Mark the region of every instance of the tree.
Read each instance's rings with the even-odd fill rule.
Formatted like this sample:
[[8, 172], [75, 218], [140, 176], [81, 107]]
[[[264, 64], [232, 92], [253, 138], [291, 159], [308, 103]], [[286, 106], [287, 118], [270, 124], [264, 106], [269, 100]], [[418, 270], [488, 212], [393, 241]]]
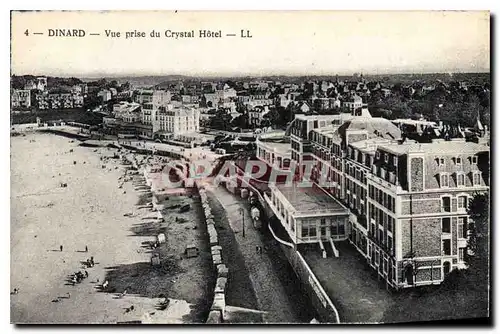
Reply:
[[468, 246], [472, 254], [467, 256], [467, 263], [471, 269], [479, 272], [488, 273], [489, 247], [489, 198], [488, 194], [476, 194], [469, 204], [468, 212], [473, 222], [469, 223], [468, 230], [469, 228], [469, 239]]
[[231, 122], [231, 126], [234, 127], [244, 128], [248, 128], [248, 114], [240, 114], [240, 115], [234, 118]]

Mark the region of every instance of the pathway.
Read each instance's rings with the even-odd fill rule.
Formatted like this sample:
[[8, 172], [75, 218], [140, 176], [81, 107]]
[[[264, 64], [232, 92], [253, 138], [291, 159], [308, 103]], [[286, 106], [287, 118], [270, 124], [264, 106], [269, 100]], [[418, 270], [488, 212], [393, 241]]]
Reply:
[[[293, 305], [296, 300], [291, 300], [285, 289], [274, 268], [272, 263], [273, 259], [263, 250], [262, 254], [257, 254], [256, 250], [256, 246], [264, 246], [264, 241], [260, 232], [253, 227], [246, 201], [239, 198], [228, 192], [224, 187], [221, 186], [207, 189], [215, 195], [225, 210], [232, 230], [235, 234], [235, 237], [246, 264], [256, 296], [259, 309], [268, 313], [263, 315], [264, 321], [268, 323], [284, 323], [299, 322], [295, 313]], [[245, 213], [245, 237], [243, 237], [243, 225], [240, 213], [240, 208], [243, 208]]]

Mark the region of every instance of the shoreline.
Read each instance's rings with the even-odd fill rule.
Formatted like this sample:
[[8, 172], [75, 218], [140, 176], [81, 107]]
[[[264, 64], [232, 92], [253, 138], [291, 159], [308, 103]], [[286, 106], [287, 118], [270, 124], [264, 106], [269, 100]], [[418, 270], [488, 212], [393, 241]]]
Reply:
[[[11, 137], [12, 158], [11, 229], [11, 289], [20, 288], [19, 294], [11, 295], [11, 323], [112, 323], [134, 321], [145, 318], [145, 321], [168, 323], [189, 323], [199, 319], [207, 283], [204, 265], [195, 265], [193, 270], [189, 269], [195, 261], [204, 262], [203, 253], [189, 265], [185, 260], [176, 255], [175, 261], [183, 271], [176, 273], [170, 278], [151, 269], [151, 253], [143, 246], [153, 240], [152, 230], [161, 228], [146, 218], [149, 212], [136, 206], [141, 194], [131, 182], [124, 182], [119, 189], [123, 170], [114, 158], [106, 158], [104, 163], [100, 158], [118, 150], [105, 147], [84, 147], [62, 136], [35, 131], [23, 137]], [[75, 287], [65, 285], [64, 278], [73, 272], [82, 270], [79, 263], [92, 255], [99, 264], [89, 270], [89, 278]], [[166, 312], [155, 310], [161, 295], [167, 295], [173, 301]], [[114, 283], [116, 293], [98, 292], [97, 277], [101, 283], [108, 278], [111, 287]], [[176, 234], [183, 235], [182, 226], [172, 228]], [[179, 253], [180, 249], [167, 248], [164, 253]], [[115, 295], [128, 290], [127, 297], [118, 299]], [[135, 305], [135, 311], [124, 313], [131, 305]], [[60, 244], [64, 244], [64, 252], [56, 251]], [[72, 294], [70, 299], [58, 298], [68, 293]], [[202, 243], [199, 229], [195, 239]], [[128, 212], [133, 212], [134, 218], [123, 216]], [[68, 188], [59, 187], [61, 182], [68, 183]], [[88, 244], [89, 254], [81, 253]], [[193, 281], [185, 280], [185, 276], [193, 276]], [[198, 219], [192, 209], [194, 223]], [[55, 303], [50, 301], [56, 298], [60, 301]]]

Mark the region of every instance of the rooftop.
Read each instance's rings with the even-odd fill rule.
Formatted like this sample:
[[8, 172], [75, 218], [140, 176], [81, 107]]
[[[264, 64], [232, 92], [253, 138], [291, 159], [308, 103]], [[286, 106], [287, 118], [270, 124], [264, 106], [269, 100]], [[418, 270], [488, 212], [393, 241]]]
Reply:
[[378, 138], [373, 138], [359, 141], [348, 144], [354, 148], [366, 153], [371, 153], [375, 154], [377, 147], [386, 144], [393, 144], [394, 142], [395, 141], [389, 139], [377, 137]]
[[291, 144], [282, 142], [259, 141], [258, 144], [259, 145], [264, 147], [277, 153], [281, 155], [284, 155], [291, 154]]
[[292, 206], [295, 210], [294, 216], [316, 213], [321, 214], [348, 214], [348, 210], [334, 198], [316, 185], [311, 186], [307, 184], [299, 185], [296, 182], [291, 184], [281, 184], [274, 186], [279, 190]]
[[471, 153], [475, 153], [489, 151], [488, 147], [484, 145], [472, 142], [467, 142], [462, 139], [448, 141], [442, 140], [435, 140], [431, 143], [421, 143], [387, 144], [380, 145], [380, 148], [391, 153], [398, 155], [402, 155], [415, 152], [420, 152], [428, 154], [444, 154]]

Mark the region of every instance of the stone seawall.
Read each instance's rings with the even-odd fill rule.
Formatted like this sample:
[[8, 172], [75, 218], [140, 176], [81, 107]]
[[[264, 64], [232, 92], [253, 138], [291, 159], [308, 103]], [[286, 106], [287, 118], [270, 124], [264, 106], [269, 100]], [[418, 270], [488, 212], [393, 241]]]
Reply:
[[205, 221], [207, 228], [211, 251], [213, 269], [216, 276], [216, 282], [214, 292], [214, 298], [206, 323], [213, 324], [222, 323], [226, 306], [225, 295], [226, 286], [227, 284], [228, 270], [227, 266], [223, 263], [222, 254], [222, 246], [219, 245], [218, 235], [215, 226], [214, 216], [212, 214], [205, 188], [197, 181], [195, 181], [195, 187], [197, 188], [200, 195]]

